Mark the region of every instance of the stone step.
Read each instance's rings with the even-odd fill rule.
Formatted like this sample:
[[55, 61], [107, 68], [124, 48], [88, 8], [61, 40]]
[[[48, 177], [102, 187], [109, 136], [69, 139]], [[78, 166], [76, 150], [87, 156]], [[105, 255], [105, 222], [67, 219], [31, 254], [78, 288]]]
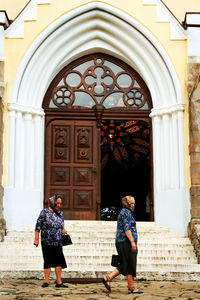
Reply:
[[[138, 237], [139, 243], [145, 243], [143, 242], [150, 243], [154, 243], [157, 241], [161, 242], [164, 244], [169, 244], [176, 243], [180, 244], [182, 243], [186, 243], [190, 244], [191, 243], [188, 237], [180, 237], [178, 238], [174, 236], [169, 236], [165, 235], [156, 234], [154, 235], [140, 236], [139, 234]], [[70, 233], [71, 238], [72, 238], [74, 243], [81, 241], [89, 243], [93, 243], [111, 241], [115, 242], [115, 235], [113, 234], [108, 234], [110, 235], [103, 234], [91, 233], [88, 235], [79, 235], [72, 233]], [[6, 236], [5, 235], [4, 243], [8, 243], [15, 242], [13, 243], [19, 242], [32, 243], [34, 238], [34, 235], [18, 235], [10, 234]]]
[[[182, 254], [184, 250], [188, 253], [194, 253], [194, 251], [193, 247], [190, 243], [180, 244], [176, 243], [170, 244], [164, 244], [159, 241], [158, 242], [149, 244], [150, 243], [142, 242], [138, 243], [138, 245], [139, 251], [143, 253], [147, 251], [156, 251], [158, 254], [160, 250], [161, 252], [166, 251], [166, 253], [173, 253], [180, 251], [181, 251]], [[113, 242], [103, 242], [89, 243], [86, 241], [78, 241], [78, 242], [71, 244], [73, 245], [65, 246], [63, 247], [63, 251], [67, 251], [65, 252], [72, 251], [102, 251], [112, 251], [116, 249], [115, 247], [115, 243]], [[41, 242], [37, 248], [33, 245], [33, 241], [30, 242], [32, 243], [23, 243], [23, 248], [22, 250], [21, 243], [0, 243], [0, 249], [2, 254], [4, 250], [7, 251], [19, 250], [26, 251], [36, 251], [41, 248]]]
[[[86, 237], [95, 238], [102, 237], [111, 238], [115, 238], [115, 231], [83, 231], [76, 231], [76, 232], [68, 230], [68, 233], [73, 236], [76, 237]], [[138, 232], [139, 239], [149, 237], [150, 234], [152, 236], [150, 237], [167, 238], [167, 239], [174, 238], [178, 238], [176, 239], [183, 238], [189, 238], [183, 234], [179, 234], [171, 232], [163, 233], [165, 232], [151, 232], [151, 234], [148, 232]], [[13, 238], [21, 238], [25, 237], [30, 239], [31, 237], [33, 240], [34, 234], [34, 232], [25, 232], [27, 231], [21, 232], [11, 232], [9, 231], [5, 237], [7, 239], [12, 237]], [[98, 236], [97, 237], [97, 232], [98, 232]]]
[[[165, 279], [171, 277], [172, 279], [177, 278], [196, 278], [200, 279], [200, 265], [198, 265], [194, 250], [189, 239], [186, 234], [173, 233], [169, 231], [169, 228], [163, 227], [156, 227], [154, 222], [137, 222], [139, 241], [138, 246], [139, 250], [138, 255], [138, 274], [145, 274], [147, 279], [150, 273], [152, 278], [160, 278]], [[64, 253], [68, 266], [64, 273], [66, 277], [97, 277], [114, 269], [110, 264], [112, 254], [116, 253], [115, 242], [116, 222], [94, 221], [65, 221], [65, 225], [72, 238], [73, 244], [63, 248]], [[0, 277], [5, 276], [9, 271], [13, 278], [18, 274], [23, 277], [27, 274], [40, 274], [43, 279], [43, 261], [42, 257], [41, 244], [36, 248], [33, 246], [34, 234], [34, 226], [28, 226], [21, 232], [8, 232], [4, 242], [0, 244]]]
[[[76, 232], [82, 232], [80, 231], [90, 232], [94, 231], [95, 232], [109, 232], [111, 231], [116, 232], [117, 222], [113, 221], [65, 221], [65, 227], [67, 231]], [[154, 233], [152, 232], [158, 233], [162, 232], [163, 233], [170, 233], [170, 231], [168, 227], [157, 227], [154, 222], [137, 222], [137, 229], [138, 233]], [[29, 232], [34, 232], [35, 228], [32, 226], [26, 226], [25, 228], [24, 226], [24, 231]], [[184, 236], [185, 234], [180, 233], [176, 233], [176, 235], [180, 235]]]
[[[169, 263], [174, 264], [172, 263], [179, 264], [194, 264], [198, 261], [191, 257], [183, 257], [185, 258], [179, 257], [163, 257], [153, 256], [151, 257], [138, 257], [138, 263], [147, 264], [155, 264]], [[106, 256], [90, 255], [83, 255], [79, 256], [74, 255], [73, 257], [68, 255], [65, 255], [67, 261], [72, 264], [77, 262], [81, 264], [87, 264], [91, 263], [98, 264], [98, 265], [102, 263], [111, 265], [110, 264], [111, 258], [111, 255]], [[23, 263], [28, 261], [30, 265], [32, 263], [38, 263], [36, 262], [42, 261], [42, 257], [43, 256], [40, 255], [36, 256], [18, 256], [17, 261], [18, 264], [23, 264]], [[8, 259], [10, 264], [17, 262], [16, 261], [16, 257], [14, 256], [9, 256], [11, 255], [7, 256], [1, 257], [1, 264], [8, 264]]]
[[[158, 271], [162, 273], [171, 272], [200, 272], [200, 266], [196, 264], [189, 264], [181, 265], [183, 264], [165, 263], [158, 263], [160, 264], [155, 263], [155, 264], [151, 263], [145, 264], [147, 263], [139, 263], [138, 261], [137, 268], [138, 272], [142, 272], [146, 271], [153, 272], [158, 272]], [[95, 265], [91, 262], [86, 264], [81, 265], [81, 271], [80, 268], [80, 261], [71, 263], [67, 262], [68, 266], [67, 270], [70, 271], [79, 271], [80, 275], [85, 272], [91, 271], [96, 272], [96, 271], [109, 272], [113, 270], [113, 268], [110, 264], [102, 262], [101, 264]], [[27, 265], [26, 261], [23, 263], [15, 262], [11, 264], [6, 263], [1, 265], [0, 266], [0, 271], [4, 271], [8, 270], [12, 271], [25, 270], [23, 271], [34, 270], [42, 270], [43, 266], [43, 264], [42, 259], [39, 264], [31, 263]]]
[[[71, 220], [69, 221], [65, 220], [65, 228], [69, 230], [70, 229], [83, 230], [87, 230], [87, 229], [91, 230], [95, 228], [99, 229], [101, 231], [102, 229], [107, 230], [113, 229], [115, 230], [117, 226], [117, 222], [115, 221], [81, 221]], [[155, 223], [153, 222], [137, 222], [137, 227], [138, 231], [143, 230], [150, 230], [159, 232], [161, 231], [165, 232], [169, 232], [170, 231], [168, 227], [155, 226]], [[29, 231], [27, 232], [34, 231], [35, 227], [33, 226], [25, 226], [24, 229], [24, 231]]]
[[[147, 249], [153, 251], [160, 251], [164, 250], [171, 251], [177, 251], [181, 250], [190, 251], [194, 252], [193, 246], [190, 244], [175, 244], [177, 243], [165, 245], [167, 244], [162, 244], [158, 242], [159, 243], [151, 244], [146, 244], [139, 243], [138, 245], [138, 249], [139, 247], [140, 251], [144, 251]], [[91, 250], [106, 249], [107, 251], [111, 251], [115, 250], [115, 244], [113, 243], [107, 243], [99, 242], [94, 244], [90, 244], [86, 242], [78, 242], [75, 244], [71, 245], [65, 248], [69, 249], [69, 247], [72, 249], [83, 249], [81, 250], [87, 249]], [[0, 244], [0, 250], [2, 253], [3, 249], [5, 249], [9, 251], [14, 248], [15, 249], [21, 249], [23, 244], [23, 249], [28, 250], [32, 250], [33, 248], [33, 241], [30, 245], [30, 243], [27, 243], [23, 242], [25, 243], [5, 244]]]
[[[162, 257], [178, 257], [187, 258], [188, 256], [196, 259], [196, 258], [192, 246], [190, 250], [181, 249], [171, 250], [162, 249], [164, 250], [159, 249], [155, 250], [156, 249], [141, 249], [141, 247], [140, 246], [138, 253], [138, 257], [144, 257], [142, 256], [151, 257], [155, 256]], [[63, 250], [65, 256], [85, 256], [89, 255], [108, 256], [116, 253], [116, 251], [115, 247], [108, 249], [103, 248], [99, 249], [80, 248], [76, 248], [72, 246], [68, 247], [64, 247]], [[26, 248], [6, 248], [4, 247], [0, 248], [1, 252], [1, 257], [6, 256], [6, 257], [15, 256], [17, 255], [18, 257], [25, 256], [38, 256], [38, 253], [41, 253], [41, 249], [38, 245], [38, 248], [32, 248], [34, 247]]]

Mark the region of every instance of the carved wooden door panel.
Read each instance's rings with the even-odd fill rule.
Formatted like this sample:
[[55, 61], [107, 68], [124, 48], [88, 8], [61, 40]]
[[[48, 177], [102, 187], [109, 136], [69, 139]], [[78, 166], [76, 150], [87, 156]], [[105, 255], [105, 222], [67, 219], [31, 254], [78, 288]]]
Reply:
[[79, 219], [94, 220], [99, 218], [99, 179], [100, 181], [99, 172], [99, 136], [95, 121], [90, 121], [54, 120], [49, 122], [46, 131], [45, 158], [45, 200], [47, 206], [48, 198], [54, 194], [58, 194], [62, 196], [63, 200], [62, 208], [64, 213], [65, 219]]

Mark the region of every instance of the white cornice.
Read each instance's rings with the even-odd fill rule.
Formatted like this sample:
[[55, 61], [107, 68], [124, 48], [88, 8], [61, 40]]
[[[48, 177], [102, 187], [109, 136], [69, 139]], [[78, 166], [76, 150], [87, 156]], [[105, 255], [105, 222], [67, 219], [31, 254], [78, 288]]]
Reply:
[[21, 104], [12, 103], [8, 103], [8, 109], [11, 113], [11, 111], [20, 112], [26, 114], [24, 113], [29, 113], [33, 115], [37, 115], [44, 116], [45, 114], [42, 108], [38, 108], [30, 106], [21, 105]]

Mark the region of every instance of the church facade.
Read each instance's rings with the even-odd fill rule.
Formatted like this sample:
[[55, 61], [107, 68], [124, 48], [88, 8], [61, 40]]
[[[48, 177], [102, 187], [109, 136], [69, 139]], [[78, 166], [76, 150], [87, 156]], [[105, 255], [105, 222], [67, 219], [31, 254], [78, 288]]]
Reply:
[[[197, 220], [200, 214], [199, 121], [199, 99], [200, 15], [197, 10], [191, 13], [186, 13], [182, 24], [172, 13], [167, 5], [167, 1], [147, 0], [139, 1], [80, 1], [31, 0], [11, 23], [8, 12], [1, 10], [1, 78], [2, 126], [1, 143], [3, 148], [2, 161], [2, 182], [1, 219], [5, 221], [7, 230], [22, 230], [25, 225], [34, 225], [39, 212], [47, 203], [48, 197], [55, 193], [63, 196], [63, 207], [66, 219], [95, 220], [101, 219], [103, 209], [119, 206], [121, 195], [132, 194], [136, 197], [136, 213], [139, 221], [153, 220], [157, 226], [168, 226], [172, 231], [186, 232], [191, 220]], [[149, 208], [146, 202], [146, 194], [150, 194]]]

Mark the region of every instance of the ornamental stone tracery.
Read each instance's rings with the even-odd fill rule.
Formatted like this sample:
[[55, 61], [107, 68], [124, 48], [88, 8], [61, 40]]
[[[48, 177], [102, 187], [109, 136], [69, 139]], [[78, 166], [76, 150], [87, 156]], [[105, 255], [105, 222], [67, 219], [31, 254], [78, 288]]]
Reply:
[[62, 77], [58, 75], [59, 81], [57, 81], [51, 90], [50, 102], [48, 100], [48, 108], [59, 108], [64, 110], [80, 108], [91, 109], [99, 105], [103, 106], [106, 109], [111, 109], [115, 108], [133, 110], [149, 110], [151, 106], [149, 93], [145, 84], [138, 74], [129, 68], [121, 62], [120, 63], [116, 60], [105, 55], [92, 55], [75, 63], [72, 68], [66, 68], [62, 72]]

